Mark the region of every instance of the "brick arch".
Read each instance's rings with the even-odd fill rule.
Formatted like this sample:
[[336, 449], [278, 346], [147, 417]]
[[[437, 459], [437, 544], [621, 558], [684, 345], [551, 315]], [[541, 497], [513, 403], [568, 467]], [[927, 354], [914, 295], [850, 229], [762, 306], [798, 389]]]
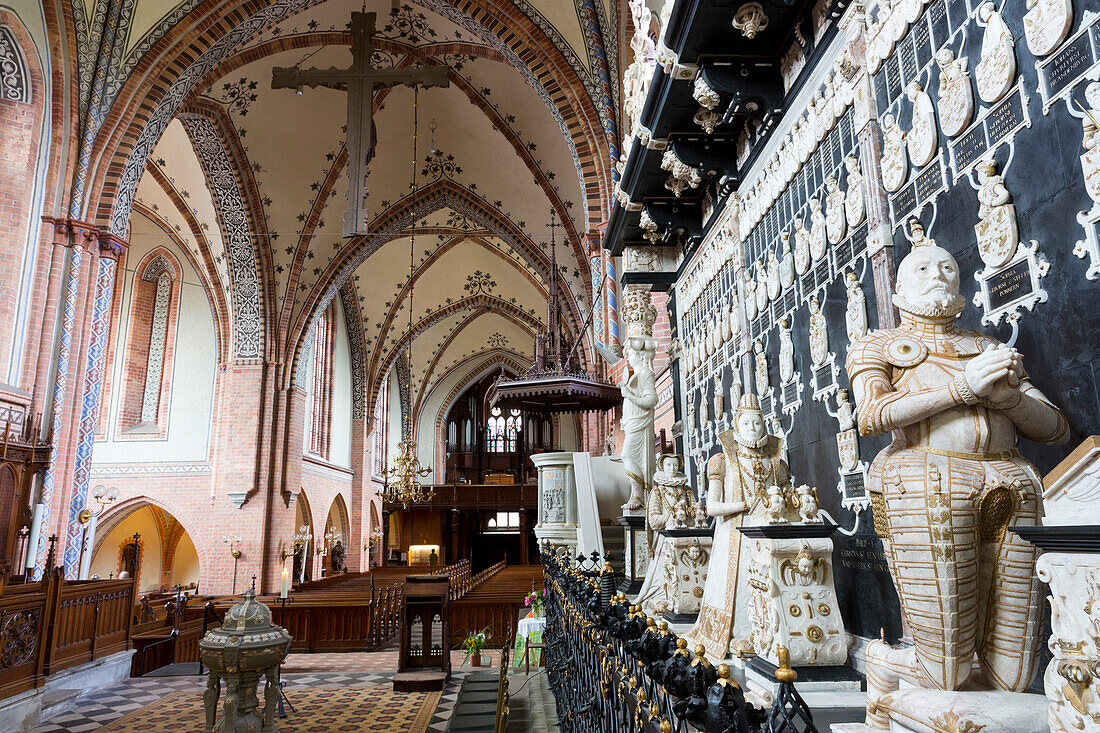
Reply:
[[[472, 242], [481, 246], [521, 273], [544, 298], [548, 290], [546, 285], [532, 275], [512, 258], [506, 255], [493, 245], [480, 236], [463, 235], [454, 237], [431, 252], [414, 271], [411, 278], [400, 287], [394, 298], [393, 303], [379, 327], [379, 334], [386, 334], [393, 323], [401, 304], [417, 281], [445, 254], [456, 246], [464, 242]], [[376, 342], [367, 370], [368, 376], [377, 365], [382, 344]], [[520, 324], [523, 329], [527, 326]]]
[[[136, 265], [129, 290], [125, 341], [118, 344], [122, 354], [122, 378], [119, 383], [118, 410], [116, 417], [117, 438], [125, 440], [130, 430], [137, 429], [132, 437], [140, 440], [161, 439], [167, 435], [173, 380], [177, 328], [179, 324], [183, 282], [183, 268], [176, 256], [167, 247], [159, 246], [149, 251]], [[156, 400], [150, 415], [145, 414], [146, 393], [151, 387]], [[169, 276], [164, 301], [160, 301], [162, 274]], [[162, 336], [156, 340], [158, 316], [164, 318], [161, 322]], [[155, 310], [158, 302], [163, 304], [163, 310]], [[154, 364], [156, 371], [151, 376], [149, 371]]]
[[366, 347], [364, 343], [364, 327], [361, 310], [352, 283], [347, 283], [339, 290], [341, 306], [343, 311], [349, 347], [352, 376], [352, 419], [366, 419], [365, 401], [367, 374]]
[[[536, 317], [528, 313], [521, 307], [503, 298], [482, 293], [452, 302], [426, 315], [415, 323], [411, 331], [406, 331], [402, 336], [390, 349], [387, 355], [380, 363], [379, 369], [375, 374], [386, 374], [403, 351], [413, 339], [440, 321], [465, 310], [482, 309], [495, 312], [524, 324], [533, 331], [542, 327], [541, 321]], [[373, 380], [370, 388], [369, 405], [373, 407], [382, 380]]]
[[[136, 511], [151, 506], [172, 517], [185, 533], [190, 536], [195, 547], [199, 570], [200, 585], [203, 578], [203, 568], [208, 566], [208, 549], [195, 539], [199, 536], [189, 522], [184, 520], [187, 515], [182, 509], [168, 501], [143, 494], [122, 500], [105, 511], [98, 523], [96, 544], [92, 549], [92, 558], [101, 549], [106, 538], [115, 527]], [[161, 538], [163, 556], [164, 550], [164, 539]], [[158, 521], [158, 534], [160, 529]]]
[[[308, 296], [290, 336], [289, 344], [293, 344], [293, 354], [289, 359], [288, 379], [297, 372], [305, 336], [317, 314], [323, 311], [342, 285], [349, 280], [357, 268], [385, 244], [398, 237], [417, 220], [445, 206], [449, 207], [469, 217], [498, 237], [508, 242], [533, 266], [544, 271], [549, 269], [549, 257], [521, 230], [478, 194], [444, 176], [396, 202], [374, 219], [369, 228], [375, 234], [352, 239], [329, 263]], [[580, 327], [583, 322], [579, 305], [568, 288], [562, 288], [566, 323], [571, 327], [573, 337], [579, 336], [582, 345], [578, 352], [583, 366], [593, 358]], [[368, 410], [373, 406], [377, 380], [374, 375], [386, 373], [375, 370], [376, 359], [372, 361], [369, 377], [372, 383], [369, 393]]]
[[174, 281], [182, 280], [183, 273], [182, 266], [175, 255], [169, 250], [162, 246], [158, 246], [148, 252], [138, 263], [134, 269], [136, 277], [144, 279], [155, 279], [163, 270], [167, 270]]
[[[487, 357], [454, 385], [442, 402], [436, 416], [433, 436], [436, 475], [445, 475], [445, 429], [446, 417], [457, 400], [469, 385], [485, 376], [498, 368], [511, 371], [514, 376], [524, 373], [528, 367], [504, 351], [498, 350], [495, 352], [482, 352], [467, 358], [447, 370], [441, 378], [441, 383], [448, 376], [466, 367], [471, 360]], [[412, 434], [417, 435], [419, 428], [419, 418]]]
[[[184, 100], [215, 66], [260, 32], [315, 4], [314, 0], [208, 0], [200, 4], [149, 48], [138, 67], [147, 71], [133, 73], [124, 84], [94, 143], [94, 167], [89, 171], [87, 210], [119, 236], [127, 230], [128, 217], [146, 159]], [[420, 3], [474, 32], [504, 55], [541, 95], [576, 152], [576, 161], [586, 193], [589, 222], [603, 221], [610, 210], [610, 193], [613, 180], [610, 147], [597, 107], [587, 92], [580, 75], [531, 18], [502, 0], [472, 0], [452, 6], [446, 3]]]
[[225, 110], [213, 103], [203, 102], [185, 108], [179, 117], [189, 138], [204, 176], [204, 180], [218, 217], [229, 266], [233, 356], [240, 358], [261, 358], [274, 344], [271, 315], [275, 312], [274, 273], [263, 206], [245, 150]]
[[[416, 400], [413, 407], [413, 414], [419, 416], [421, 406], [425, 397], [427, 389], [439, 360], [445, 353], [447, 349], [457, 336], [487, 311], [475, 311], [455, 328], [436, 352], [426, 371], [423, 379], [419, 387], [416, 391]], [[508, 320], [516, 325], [528, 334], [533, 340], [534, 332], [527, 325], [509, 316], [503, 316]], [[487, 353], [483, 350], [482, 354]]]
[[9, 65], [6, 80], [10, 83], [0, 100], [0, 197], [5, 211], [0, 220], [0, 256], [5, 264], [0, 270], [0, 322], [6, 325], [0, 329], [0, 380], [15, 385], [21, 384], [18, 373], [18, 358], [12, 358], [19, 347], [16, 330], [12, 325], [20, 321], [21, 312], [29, 312], [28, 335], [37, 332], [34, 324], [42, 318], [28, 305], [20, 305], [20, 300], [30, 302], [21, 279], [27, 257], [32, 257], [36, 249], [29, 245], [38, 228], [35, 214], [37, 189], [48, 184], [36, 180], [43, 146], [48, 152], [52, 143], [50, 134], [42, 135], [42, 122], [46, 112], [46, 84], [43, 70], [33, 38], [18, 16], [0, 6], [0, 50]]
[[[193, 237], [198, 244], [202, 261], [198, 260], [168, 222], [156, 211], [142, 203], [135, 204], [134, 211], [148, 219], [163, 231], [173, 242], [185, 256], [195, 272], [207, 296], [213, 317], [215, 336], [215, 351], [218, 363], [224, 363], [228, 358], [228, 350], [231, 326], [222, 281], [215, 268], [209, 249], [208, 241], [193, 214], [182, 205], [182, 199], [174, 188], [164, 189], [183, 214]], [[163, 178], [163, 173], [151, 167], [150, 169]]]

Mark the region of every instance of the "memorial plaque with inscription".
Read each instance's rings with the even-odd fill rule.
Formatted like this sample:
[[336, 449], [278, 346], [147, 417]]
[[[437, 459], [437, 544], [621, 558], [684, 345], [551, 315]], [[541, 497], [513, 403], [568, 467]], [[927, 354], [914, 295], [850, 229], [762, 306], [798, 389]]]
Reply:
[[897, 52], [900, 62], [900, 69], [903, 76], [903, 80], [907, 83], [915, 78], [918, 71], [918, 64], [916, 56], [916, 50], [913, 43], [913, 34], [911, 34], [897, 44]]
[[968, 19], [969, 15], [969, 11], [966, 0], [948, 0], [948, 13], [950, 25], [952, 32], [964, 24]]
[[766, 416], [770, 416], [774, 415], [774, 408], [771, 395], [768, 395], [759, 397], [762, 414]]
[[933, 59], [933, 53], [928, 25], [926, 19], [918, 19], [917, 23], [913, 27], [911, 33], [912, 38], [915, 49], [917, 67], [921, 69]]
[[995, 310], [1008, 306], [1015, 301], [1032, 293], [1032, 283], [1029, 262], [1026, 258], [1000, 272], [994, 273], [988, 280], [988, 286], [990, 309]]
[[899, 97], [902, 91], [902, 81], [900, 76], [899, 61], [897, 55], [893, 55], [885, 61], [884, 72], [887, 80], [888, 96], [891, 102]]
[[977, 124], [973, 128], [954, 140], [951, 144], [951, 148], [955, 161], [956, 169], [967, 169], [980, 158], [986, 151], [986, 140], [984, 124]]
[[946, 0], [939, 0], [928, 9], [927, 17], [931, 27], [932, 41], [937, 49], [943, 45], [948, 39], [950, 35], [950, 31], [947, 14]]
[[914, 181], [914, 192], [917, 200], [923, 203], [927, 201], [945, 188], [944, 174], [941, 161], [938, 157], [933, 163], [920, 173]]
[[1045, 63], [1040, 72], [1043, 78], [1048, 98], [1057, 95], [1081, 76], [1097, 59], [1093, 47], [1092, 38], [1094, 27], [1074, 39]]
[[851, 236], [852, 255], [851, 260], [854, 260], [866, 252], [867, 246], [867, 226], [863, 223]]
[[856, 471], [842, 474], [842, 481], [844, 496], [846, 500], [856, 500], [865, 498], [867, 494], [863, 471]]
[[911, 183], [903, 187], [891, 197], [891, 209], [895, 228], [899, 223], [903, 223], [910, 213], [916, 209], [917, 205], [917, 201], [915, 191], [915, 184]]
[[1008, 136], [1025, 123], [1022, 101], [1018, 94], [1013, 94], [990, 112], [985, 121], [990, 139], [995, 147], [1003, 139]]
[[889, 106], [890, 100], [887, 81], [884, 70], [880, 69], [878, 73], [873, 76], [873, 88], [877, 109], [885, 109]]
[[831, 364], [826, 364], [818, 367], [814, 371], [814, 386], [815, 394], [831, 388], [836, 385], [833, 375], [833, 368]]
[[786, 407], [797, 402], [799, 397], [799, 385], [797, 379], [796, 379], [784, 385], [783, 390], [783, 402]]

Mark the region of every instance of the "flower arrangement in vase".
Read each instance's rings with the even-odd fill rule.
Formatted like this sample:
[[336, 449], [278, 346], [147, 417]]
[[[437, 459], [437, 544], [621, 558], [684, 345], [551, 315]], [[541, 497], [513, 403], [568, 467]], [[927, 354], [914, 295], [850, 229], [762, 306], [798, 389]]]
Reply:
[[461, 645], [466, 652], [466, 656], [472, 666], [477, 667], [481, 667], [481, 652], [485, 647], [490, 635], [488, 626], [479, 632], [468, 632], [466, 637]]
[[545, 600], [545, 590], [537, 590], [532, 592], [525, 597], [525, 606], [531, 607], [533, 616], [537, 618], [543, 616], [543, 608]]

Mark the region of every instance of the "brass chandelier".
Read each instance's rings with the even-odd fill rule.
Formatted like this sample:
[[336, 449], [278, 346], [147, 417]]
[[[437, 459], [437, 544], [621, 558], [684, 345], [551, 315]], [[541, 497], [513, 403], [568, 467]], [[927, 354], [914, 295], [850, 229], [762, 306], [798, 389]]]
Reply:
[[[398, 455], [390, 461], [390, 466], [384, 471], [387, 481], [382, 493], [383, 502], [394, 504], [401, 503], [405, 509], [411, 504], [431, 502], [436, 492], [432, 487], [421, 484], [419, 479], [427, 477], [433, 470], [428, 467], [422, 467], [418, 457], [416, 443], [411, 433], [412, 416], [402, 425], [403, 439], [399, 444]], [[413, 327], [413, 298], [415, 267], [415, 225], [410, 239], [408, 312], [409, 316], [409, 342], [406, 348], [409, 378], [404, 386], [406, 404], [411, 405], [411, 386], [413, 370], [412, 347], [414, 338]], [[417, 170], [418, 98], [418, 87], [414, 86], [413, 141], [412, 192], [416, 192]]]

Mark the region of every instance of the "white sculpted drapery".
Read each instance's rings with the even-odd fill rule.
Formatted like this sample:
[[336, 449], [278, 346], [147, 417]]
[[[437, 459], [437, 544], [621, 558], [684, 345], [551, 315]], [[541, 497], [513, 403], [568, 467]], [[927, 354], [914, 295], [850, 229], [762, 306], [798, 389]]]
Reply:
[[654, 410], [657, 400], [653, 362], [657, 342], [651, 337], [629, 337], [625, 349], [631, 372], [620, 385], [624, 400], [621, 424], [624, 436], [621, 458], [631, 485], [631, 495], [623, 508], [633, 510], [642, 509], [654, 470], [655, 455]]

